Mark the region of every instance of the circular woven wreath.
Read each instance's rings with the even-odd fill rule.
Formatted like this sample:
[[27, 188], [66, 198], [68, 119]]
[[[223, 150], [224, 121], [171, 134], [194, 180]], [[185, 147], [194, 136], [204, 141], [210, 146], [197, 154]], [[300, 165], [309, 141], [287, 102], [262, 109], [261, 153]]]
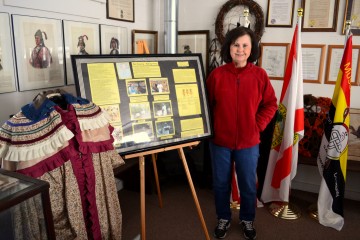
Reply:
[[239, 5], [247, 6], [249, 10], [249, 13], [255, 17], [256, 21], [255, 25], [253, 30], [257, 37], [259, 42], [264, 32], [264, 15], [262, 9], [257, 3], [252, 0], [229, 0], [222, 6], [217, 16], [215, 23], [215, 33], [220, 43], [223, 44], [223, 43], [225, 39], [224, 32], [223, 34], [224, 28], [223, 23], [225, 15], [234, 7], [238, 6]]

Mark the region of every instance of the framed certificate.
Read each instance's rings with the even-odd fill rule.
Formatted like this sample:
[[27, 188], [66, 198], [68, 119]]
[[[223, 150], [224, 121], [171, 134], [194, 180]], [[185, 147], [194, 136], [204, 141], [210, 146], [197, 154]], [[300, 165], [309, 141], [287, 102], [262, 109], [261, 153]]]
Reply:
[[259, 60], [259, 66], [265, 69], [270, 79], [279, 80], [283, 80], [286, 66], [287, 56], [288, 58], [290, 44], [288, 43], [261, 43], [261, 50], [262, 54]]
[[266, 23], [266, 27], [292, 27], [293, 17], [294, 8], [294, 4], [295, 0], [268, 0], [267, 17]]
[[304, 10], [304, 15], [302, 21], [302, 32], [336, 32], [338, 12], [339, 6], [339, 0], [302, 0], [302, 7]]
[[303, 78], [303, 82], [310, 83], [321, 83], [321, 81], [323, 77], [323, 70], [325, 54], [325, 45], [323, 44], [302, 44], [302, 62]]
[[107, 0], [106, 4], [107, 14], [107, 18], [115, 20], [131, 22], [135, 22], [135, 13], [134, 0]]
[[[328, 48], [327, 60], [326, 64], [327, 68], [325, 78], [325, 83], [328, 84], [335, 84], [337, 79], [338, 74], [344, 51], [344, 46], [342, 45], [329, 45]], [[360, 82], [359, 77], [359, 57], [360, 45], [353, 45], [352, 48], [352, 62], [351, 75], [352, 73], [351, 80], [351, 85], [359, 85]]]

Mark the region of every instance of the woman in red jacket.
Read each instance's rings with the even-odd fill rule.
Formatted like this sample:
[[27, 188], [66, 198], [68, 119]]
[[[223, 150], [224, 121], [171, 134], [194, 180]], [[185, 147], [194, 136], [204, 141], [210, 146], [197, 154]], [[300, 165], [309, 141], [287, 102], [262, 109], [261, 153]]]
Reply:
[[246, 239], [256, 239], [256, 233], [253, 223], [255, 218], [256, 198], [256, 171], [259, 154], [260, 132], [264, 130], [273, 117], [277, 109], [277, 100], [268, 76], [265, 70], [253, 64], [259, 58], [259, 50], [257, 38], [252, 30], [244, 27], [239, 27], [230, 31], [227, 35], [221, 50], [221, 57], [226, 64], [213, 70], [207, 80], [207, 85], [210, 109], [211, 108], [214, 131], [214, 136], [210, 143], [210, 152], [212, 160], [213, 176], [213, 185], [218, 223], [214, 233], [216, 238], [224, 238], [231, 222], [230, 199], [232, 163], [234, 160], [241, 201], [241, 205], [239, 217]]

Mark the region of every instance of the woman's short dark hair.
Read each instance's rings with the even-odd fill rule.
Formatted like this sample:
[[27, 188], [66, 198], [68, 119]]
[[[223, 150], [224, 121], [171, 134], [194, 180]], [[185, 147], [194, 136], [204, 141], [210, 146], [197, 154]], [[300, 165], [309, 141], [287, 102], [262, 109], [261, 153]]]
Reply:
[[230, 53], [230, 47], [238, 38], [243, 36], [245, 35], [249, 35], [251, 39], [251, 43], [252, 47], [251, 49], [251, 53], [248, 59], [246, 60], [249, 62], [254, 62], [258, 59], [259, 55], [259, 49], [258, 42], [257, 38], [255, 34], [251, 29], [244, 27], [237, 27], [228, 32], [225, 37], [225, 40], [221, 48], [221, 57], [223, 61], [227, 63], [232, 62], [232, 59]]

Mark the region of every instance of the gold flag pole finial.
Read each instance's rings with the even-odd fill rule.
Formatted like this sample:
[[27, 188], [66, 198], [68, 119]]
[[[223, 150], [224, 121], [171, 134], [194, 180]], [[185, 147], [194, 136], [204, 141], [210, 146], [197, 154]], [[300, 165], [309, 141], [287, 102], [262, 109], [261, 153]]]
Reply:
[[303, 15], [303, 8], [299, 8], [297, 11], [298, 13], [298, 17], [302, 17]]

